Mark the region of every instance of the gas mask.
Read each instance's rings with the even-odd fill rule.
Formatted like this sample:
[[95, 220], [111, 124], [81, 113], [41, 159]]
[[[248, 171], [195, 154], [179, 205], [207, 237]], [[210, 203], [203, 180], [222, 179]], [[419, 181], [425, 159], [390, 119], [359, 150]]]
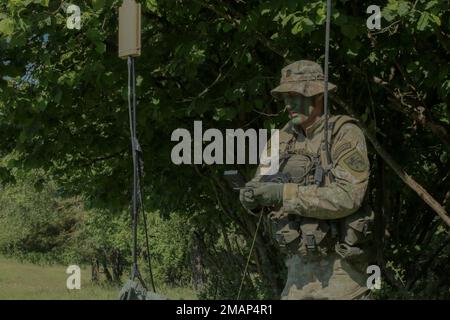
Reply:
[[299, 126], [305, 123], [313, 113], [314, 110], [313, 97], [307, 97], [300, 95], [291, 95], [285, 94], [283, 98], [284, 98], [284, 102], [290, 118], [291, 124], [295, 127]]

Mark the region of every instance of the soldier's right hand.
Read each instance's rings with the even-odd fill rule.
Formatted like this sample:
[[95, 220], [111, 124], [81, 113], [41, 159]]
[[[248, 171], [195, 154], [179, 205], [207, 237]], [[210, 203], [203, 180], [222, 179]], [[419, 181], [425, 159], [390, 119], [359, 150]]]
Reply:
[[251, 210], [257, 208], [259, 205], [257, 201], [255, 200], [253, 190], [256, 186], [255, 182], [250, 182], [246, 184], [244, 188], [240, 189], [240, 193], [239, 197], [240, 201], [244, 208]]

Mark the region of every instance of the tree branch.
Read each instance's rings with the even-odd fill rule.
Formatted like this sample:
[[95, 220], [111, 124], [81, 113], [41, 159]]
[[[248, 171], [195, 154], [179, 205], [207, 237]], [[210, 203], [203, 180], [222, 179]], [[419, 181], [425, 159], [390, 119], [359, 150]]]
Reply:
[[[229, 14], [218, 9], [212, 5], [199, 0], [194, 1], [203, 7], [208, 9], [212, 11], [229, 22], [236, 28], [241, 24], [241, 20], [239, 20], [233, 17]], [[262, 34], [257, 30], [252, 30], [255, 32], [257, 40], [261, 43], [267, 48], [284, 59], [285, 59], [285, 55], [279, 50], [271, 44], [269, 39], [268, 39]], [[242, 16], [240, 16], [241, 18], [242, 20]]]
[[86, 163], [82, 165], [82, 167], [86, 167], [90, 166], [95, 163], [111, 159], [120, 155], [126, 151], [126, 149], [124, 149], [122, 150], [117, 152], [101, 157], [87, 159], [87, 161]]
[[[377, 152], [399, 177], [400, 179], [414, 191], [416, 192], [419, 197], [431, 207], [446, 224], [450, 227], [450, 218], [447, 213], [445, 209], [419, 184], [400, 167], [399, 165], [378, 142], [375, 135], [360, 121], [358, 121], [361, 128], [366, 136], [370, 141]], [[331, 95], [332, 100], [345, 109], [347, 113], [351, 115], [352, 117], [357, 118], [355, 114], [350, 106], [335, 95]]]
[[[372, 77], [372, 82], [382, 87], [391, 97], [388, 101], [392, 102], [396, 110], [407, 115], [412, 120], [429, 129], [434, 134], [450, 149], [450, 135], [444, 126], [432, 120], [428, 112], [425, 112], [426, 108], [414, 87], [408, 84], [413, 90], [419, 100], [415, 106], [409, 104], [404, 100], [407, 93], [395, 92], [388, 85], [389, 83], [377, 77]], [[365, 74], [360, 69], [355, 66], [350, 66], [351, 69], [361, 74]]]

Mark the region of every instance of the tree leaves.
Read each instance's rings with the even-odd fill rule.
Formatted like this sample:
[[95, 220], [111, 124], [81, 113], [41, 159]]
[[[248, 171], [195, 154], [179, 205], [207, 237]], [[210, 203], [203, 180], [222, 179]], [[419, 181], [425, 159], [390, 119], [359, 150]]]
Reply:
[[294, 26], [291, 31], [292, 34], [295, 35], [301, 32], [304, 32], [302, 33], [306, 34], [310, 32], [314, 29], [314, 22], [310, 19], [307, 17], [299, 17], [298, 19], [294, 19], [295, 23]]
[[10, 18], [5, 18], [1, 20], [0, 21], [0, 33], [1, 33], [7, 36], [11, 35], [14, 31], [14, 21]]
[[397, 10], [398, 14], [400, 17], [404, 16], [408, 14], [410, 10], [410, 6], [408, 2], [404, 1], [398, 1], [398, 6]]
[[422, 12], [419, 19], [417, 23], [417, 30], [422, 31], [424, 31], [427, 27], [429, 23], [430, 18], [430, 14], [427, 12]]
[[105, 5], [105, 0], [92, 0], [92, 5], [94, 10], [97, 11], [102, 10]]
[[96, 49], [94, 50], [100, 54], [104, 54], [102, 53], [106, 52], [106, 44], [102, 42], [97, 42], [96, 45]]

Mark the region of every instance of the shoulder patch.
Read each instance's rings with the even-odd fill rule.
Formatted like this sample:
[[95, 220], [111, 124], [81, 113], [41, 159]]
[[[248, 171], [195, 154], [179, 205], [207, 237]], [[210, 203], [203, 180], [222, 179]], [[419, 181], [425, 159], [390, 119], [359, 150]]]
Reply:
[[354, 150], [354, 151], [349, 153], [343, 160], [343, 161], [346, 165], [350, 169], [357, 172], [363, 172], [367, 170], [368, 169], [368, 165], [361, 154], [358, 150]]
[[334, 157], [335, 161], [338, 161], [339, 157], [347, 151], [352, 148], [352, 146], [350, 142], [345, 142], [337, 146], [334, 152]]

